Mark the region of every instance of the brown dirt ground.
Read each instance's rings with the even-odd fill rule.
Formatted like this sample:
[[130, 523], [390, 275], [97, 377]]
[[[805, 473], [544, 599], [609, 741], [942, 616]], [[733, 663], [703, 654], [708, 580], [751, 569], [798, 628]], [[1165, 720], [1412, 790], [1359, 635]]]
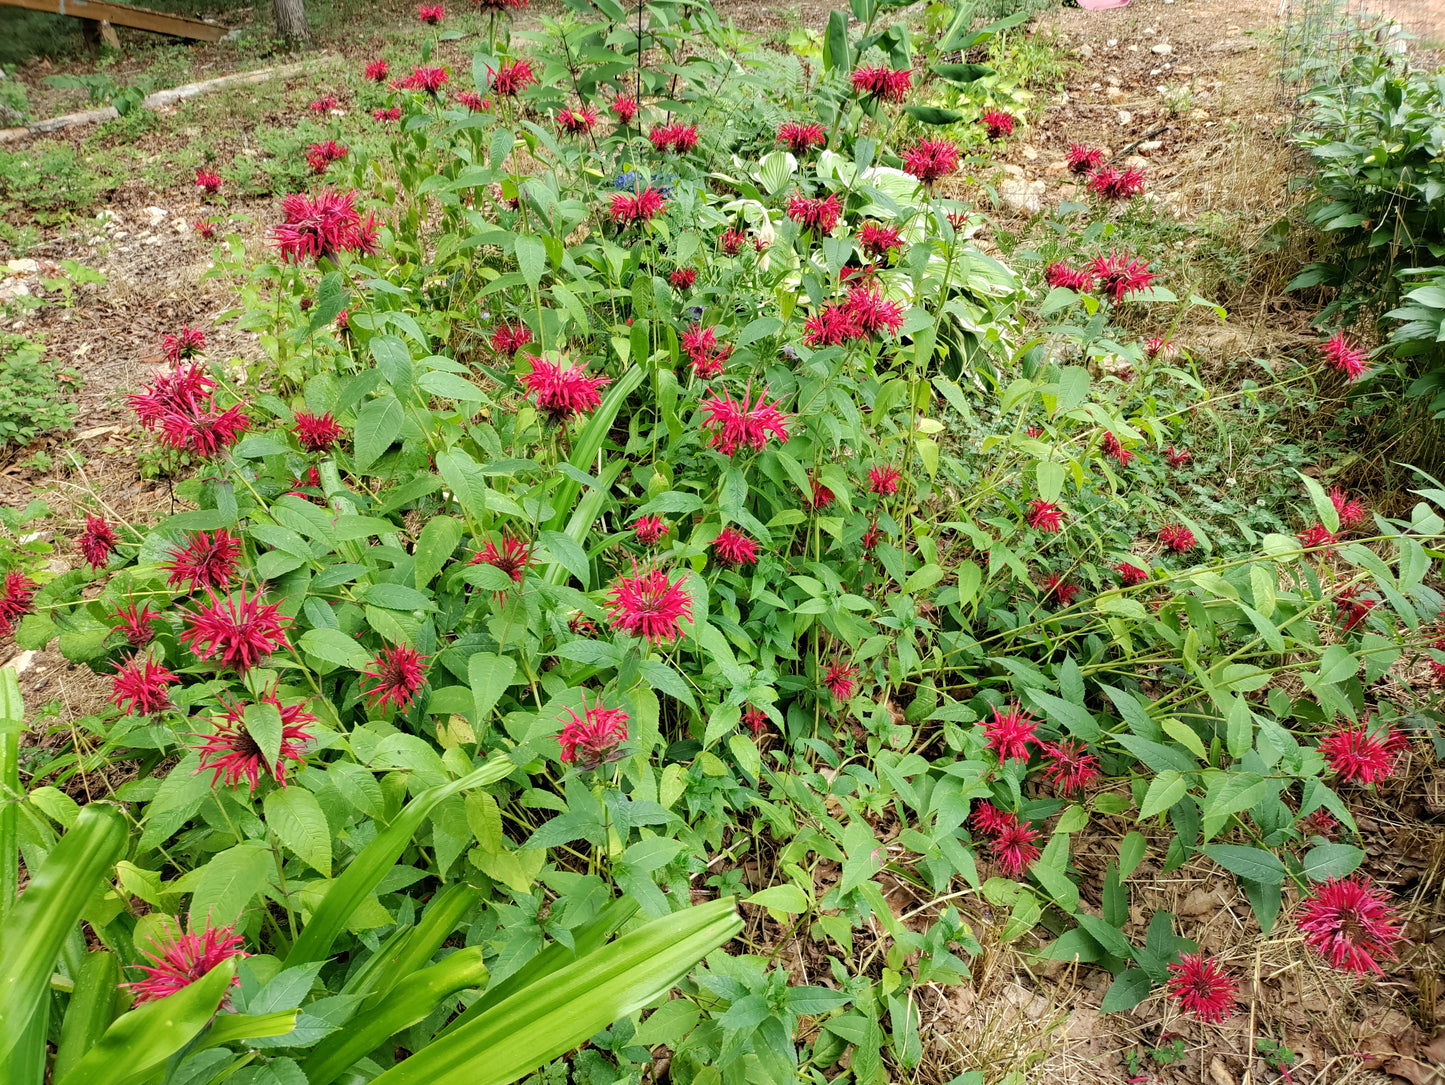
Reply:
[[[1366, 866], [1409, 912], [1412, 945], [1383, 980], [1355, 984], [1320, 968], [1293, 935], [1287, 909], [1271, 935], [1262, 935], [1230, 878], [1203, 859], [1160, 877], [1161, 835], [1132, 879], [1130, 936], [1137, 939], [1154, 909], [1171, 910], [1179, 933], [1195, 939], [1244, 979], [1239, 1015], [1217, 1028], [1181, 1019], [1158, 994], [1130, 1013], [1102, 1017], [1097, 1009], [1109, 976], [1026, 956], [1034, 941], [1000, 944], [1003, 917], [973, 903], [965, 915], [985, 948], [970, 984], [926, 990], [920, 1000], [928, 1053], [911, 1081], [944, 1082], [965, 1069], [981, 1069], [990, 1085], [1016, 1070], [1029, 1082], [1310, 1083], [1383, 1082], [1440, 1085], [1445, 1078], [1445, 1038], [1439, 1031], [1441, 962], [1445, 959], [1445, 771], [1421, 748], [1405, 774], [1382, 789], [1351, 796], [1371, 856]], [[1041, 201], [1065, 199], [1071, 179], [1059, 165], [1069, 140], [1085, 140], [1119, 151], [1162, 125], [1145, 157], [1152, 193], [1179, 217], [1223, 214], [1246, 243], [1287, 210], [1288, 157], [1278, 133], [1287, 119], [1270, 31], [1277, 5], [1208, 0], [1135, 0], [1125, 9], [1095, 13], [1062, 9], [1042, 24], [1064, 36], [1079, 61], [1061, 97], [1048, 94], [1040, 117], [1001, 157], [1026, 183], [1042, 182]], [[44, 334], [49, 351], [84, 374], [75, 433], [67, 442], [47, 442], [58, 466], [44, 473], [26, 465], [36, 448], [0, 460], [0, 501], [17, 508], [38, 494], [55, 508], [56, 563], [72, 561], [70, 541], [85, 508], [103, 507], [114, 517], [143, 524], [170, 509], [167, 486], [138, 478], [138, 440], [121, 399], [155, 365], [160, 337], [184, 323], [206, 329], [215, 359], [256, 359], [256, 340], [216, 323], [235, 302], [234, 289], [221, 279], [202, 280], [211, 255], [186, 226], [204, 211], [189, 184], [155, 193], [134, 182], [111, 194], [111, 220], [52, 232], [32, 255], [43, 265], [71, 257], [106, 274], [104, 286], [82, 288], [73, 307], [47, 306], [15, 330]], [[1185, 332], [1200, 355], [1271, 357], [1313, 339], [1304, 313], [1278, 293], [1292, 269], [1288, 252], [1262, 264], [1225, 302], [1233, 314], [1225, 327], [1203, 320]], [[32, 712], [55, 702], [44, 723], [65, 738], [72, 720], [102, 708], [108, 684], [46, 650], [29, 658], [21, 682]], [[1104, 870], [1129, 825], [1104, 818], [1074, 838], [1074, 858], [1086, 907], [1098, 908]], [[793, 26], [792, 14], [754, 0], [720, 0], [719, 10], [744, 28], [767, 34]], [[248, 247], [259, 251], [272, 202], [228, 208]], [[1178, 1038], [1187, 1045], [1184, 1061], [1164, 1068], [1146, 1061], [1132, 1080], [1127, 1055]], [[1256, 1041], [1268, 1035], [1300, 1056], [1285, 1078], [1256, 1055]], [[210, 47], [195, 48], [195, 79], [220, 74], [235, 64]], [[1181, 84], [1194, 87], [1190, 110], [1171, 115], [1156, 87]], [[794, 942], [781, 955], [801, 971], [813, 967], [810, 946]], [[901, 882], [888, 896], [902, 916], [921, 905]], [[829, 8], [807, 0], [799, 12], [803, 26], [822, 26]], [[370, 53], [369, 38], [327, 45], [353, 57]], [[1426, 696], [1417, 674], [1404, 676], [1400, 696]], [[65, 447], [80, 451], [81, 465], [61, 465]], [[761, 926], [751, 932], [760, 943], [777, 934]], [[1020, 221], [1001, 208], [1000, 229]], [[38, 279], [11, 275], [0, 288]]]

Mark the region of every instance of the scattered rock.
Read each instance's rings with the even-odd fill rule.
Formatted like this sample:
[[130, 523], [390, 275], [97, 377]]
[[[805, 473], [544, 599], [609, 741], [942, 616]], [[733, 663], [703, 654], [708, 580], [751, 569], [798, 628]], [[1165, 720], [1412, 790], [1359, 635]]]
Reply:
[[8, 260], [6, 266], [10, 274], [22, 275], [36, 273], [40, 269], [36, 260], [28, 258]]
[[150, 218], [152, 227], [156, 226], [170, 214], [166, 209], [154, 206], [146, 207], [146, 213]]
[[1003, 182], [998, 189], [1000, 201], [1005, 209], [1012, 212], [1032, 215], [1038, 213], [1042, 206], [1041, 197], [1045, 187], [1042, 181], [1029, 182], [1016, 178], [1012, 178]]
[[1078, 186], [1072, 183], [1061, 185], [1059, 191], [1061, 196], [1065, 199], [1070, 199], [1074, 198], [1078, 190]]
[[1205, 121], [1209, 120], [1210, 114], [1205, 110], [1201, 108], [1194, 108], [1188, 115], [1188, 119], [1192, 121]]
[[1123, 90], [1116, 86], [1111, 86], [1107, 89], [1106, 96], [1111, 103], [1116, 103], [1123, 100], [1126, 96]]
[[1005, 163], [1002, 168], [1006, 176], [1013, 178], [1021, 178], [1025, 175], [1022, 167], [1009, 163]]
[[4, 666], [13, 668], [17, 674], [22, 674], [32, 666], [37, 653], [33, 650], [28, 650], [20, 653], [5, 663]]
[[1132, 113], [1126, 110], [1120, 110], [1117, 115], [1118, 123], [1121, 125], [1127, 125], [1132, 122], [1133, 118]]
[[1115, 47], [1119, 44], [1117, 39], [1109, 39], [1107, 43], [1108, 47]]
[[1163, 144], [1161, 140], [1148, 140], [1139, 144], [1137, 149], [1142, 154], [1149, 154], [1160, 149]]
[[1093, 55], [1093, 48], [1087, 44], [1084, 44], [1079, 47], [1077, 54], [1080, 58], [1085, 60], [1092, 59]]
[[1172, 51], [1172, 46], [1165, 42], [1161, 42], [1151, 47], [1151, 52], [1158, 55], [1169, 55]]
[[1138, 52], [1138, 44], [1131, 44], [1127, 47], [1130, 52]]
[[1131, 154], [1125, 158], [1123, 164], [1126, 169], [1144, 169], [1148, 164], [1145, 159], [1136, 154]]
[[1025, 146], [1022, 151], [1024, 158], [1031, 161], [1035, 160], [1039, 157], [1039, 153], [1036, 148]]

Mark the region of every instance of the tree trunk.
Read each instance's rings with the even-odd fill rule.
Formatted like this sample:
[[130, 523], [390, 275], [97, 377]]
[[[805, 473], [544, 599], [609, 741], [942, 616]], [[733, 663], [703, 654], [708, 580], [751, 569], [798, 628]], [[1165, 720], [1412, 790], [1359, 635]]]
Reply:
[[273, 0], [276, 25], [279, 35], [290, 44], [311, 47], [313, 42], [309, 29], [303, 0]]

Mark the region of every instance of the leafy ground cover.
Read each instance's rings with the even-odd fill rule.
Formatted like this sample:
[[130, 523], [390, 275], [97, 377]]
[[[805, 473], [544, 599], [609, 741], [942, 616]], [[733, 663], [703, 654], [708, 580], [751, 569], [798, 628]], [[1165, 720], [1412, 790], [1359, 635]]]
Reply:
[[[260, 124], [249, 101], [211, 102], [175, 121], [130, 114], [93, 138], [152, 162], [151, 185], [190, 192], [186, 214], [129, 204], [90, 233], [156, 267], [189, 250], [169, 311], [69, 267], [25, 317], [63, 341], [103, 306], [137, 315], [124, 381], [95, 379], [79, 440], [47, 494], [72, 530], [36, 534], [44, 508], [18, 501], [7, 515], [5, 619], [19, 647], [77, 665], [28, 683], [28, 740], [8, 747], [27, 794], [5, 831], [31, 879], [89, 840], [100, 893], [57, 928], [54, 1005], [9, 1034], [38, 1066], [85, 1073], [147, 1024], [146, 1001], [171, 990], [146, 954], [245, 956], [178, 992], [195, 1027], [154, 1061], [174, 1081], [427, 1074], [465, 1050], [534, 1065], [592, 1037], [539, 1081], [1009, 1081], [1244, 1073], [1335, 1081], [1367, 1064], [1429, 1068], [1439, 955], [1438, 540], [1445, 492], [1428, 476], [1369, 493], [1368, 455], [1332, 454], [1320, 431], [1373, 387], [1361, 328], [1309, 327], [1322, 307], [1276, 297], [1299, 264], [1273, 194], [1233, 218], [1197, 163], [1220, 151], [1270, 151], [1238, 181], [1243, 194], [1283, 151], [1268, 133], [1212, 119], [1232, 89], [1194, 80], [1213, 47], [1135, 6], [1115, 38], [1088, 38], [1068, 16], [1023, 38], [1022, 22], [938, 5], [913, 26], [862, 0], [762, 49], [702, 7], [570, 8], [513, 26], [514, 13], [422, 13], [409, 32], [287, 87]], [[653, 956], [657, 926], [695, 917], [695, 957], [670, 961], [569, 1044], [495, 1047], [505, 1005], [575, 953], [577, 970]], [[1269, 304], [1283, 328], [1251, 338], [1229, 314]], [[684, 906], [742, 899], [745, 927]], [[121, 967], [138, 1006], [111, 1024]], [[203, 329], [180, 285], [216, 302]], [[409, 1017], [379, 1008], [400, 982]], [[676, 998], [641, 1014], [685, 970]]]

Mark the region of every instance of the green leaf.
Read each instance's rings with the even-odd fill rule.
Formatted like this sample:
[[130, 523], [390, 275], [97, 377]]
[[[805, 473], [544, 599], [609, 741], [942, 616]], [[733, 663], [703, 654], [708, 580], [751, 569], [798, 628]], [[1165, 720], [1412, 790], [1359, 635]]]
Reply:
[[1118, 975], [1106, 993], [1100, 1005], [1100, 1013], [1114, 1013], [1132, 1009], [1149, 996], [1152, 985], [1149, 975], [1142, 969], [1130, 967]]
[[417, 380], [417, 386], [427, 393], [465, 403], [482, 403], [488, 399], [487, 395], [479, 386], [457, 374], [435, 370], [430, 370], [422, 374]]
[[528, 235], [518, 235], [515, 240], [515, 253], [519, 268], [530, 289], [535, 292], [548, 265], [546, 247], [541, 239]]
[[952, 124], [964, 119], [964, 114], [955, 110], [929, 106], [908, 105], [904, 107], [905, 113], [922, 124], [937, 126]]
[[805, 891], [794, 883], [789, 882], [767, 888], [745, 899], [744, 903], [790, 914], [799, 914], [807, 911], [811, 903]]
[[317, 799], [311, 792], [299, 787], [289, 787], [267, 793], [264, 802], [265, 820], [284, 846], [325, 877], [331, 877], [332, 857], [331, 831]]
[[275, 864], [271, 850], [258, 845], [242, 844], [217, 853], [200, 871], [190, 905], [189, 923], [193, 927], [234, 925], [269, 878], [275, 876]]
[[835, 9], [830, 14], [825, 33], [823, 45], [823, 65], [825, 72], [838, 68], [847, 71], [852, 70], [851, 57], [847, 31], [847, 15], [844, 11]]
[[362, 670], [370, 664], [372, 655], [353, 638], [336, 629], [315, 628], [308, 630], [299, 637], [298, 644], [303, 652], [320, 660], [339, 666], [344, 666], [356, 670]]
[[1142, 834], [1136, 831], [1132, 831], [1125, 836], [1120, 845], [1119, 852], [1119, 872], [1121, 878], [1128, 878], [1141, 862], [1146, 852], [1147, 846], [1147, 840]]
[[1350, 874], [1360, 866], [1364, 859], [1366, 853], [1358, 847], [1342, 843], [1318, 845], [1306, 852], [1302, 860], [1302, 865], [1305, 875], [1314, 881], [1321, 882], [1331, 877], [1342, 878]]
[[584, 549], [578, 542], [564, 532], [552, 530], [545, 530], [540, 533], [540, 541], [552, 558], [576, 578], [584, 591], [590, 589], [590, 562]]
[[47, 1001], [49, 984], [63, 944], [75, 933], [75, 925], [102, 878], [119, 857], [126, 838], [125, 821], [115, 807], [94, 802], [82, 808], [75, 825], [31, 873], [27, 887], [0, 924], [0, 1067], [4, 1064], [38, 1007]]
[[121, 980], [116, 954], [102, 950], [85, 953], [79, 976], [73, 977], [75, 985], [61, 1027], [61, 1037], [52, 1071], [52, 1081], [62, 1080], [89, 1050], [114, 1020], [116, 1005], [116, 989]]
[[980, 79], [994, 73], [994, 69], [986, 65], [969, 63], [938, 63], [931, 66], [934, 72], [947, 81], [959, 86], [967, 86]]
[[1301, 472], [1295, 471], [1305, 484], [1317, 515], [1328, 531], [1333, 532], [1339, 532], [1339, 526], [1338, 511], [1324, 489], [1319, 482]]
[[1184, 796], [1188, 788], [1188, 783], [1177, 770], [1164, 770], [1156, 775], [1149, 787], [1140, 810], [1139, 820], [1145, 820], [1169, 809]]
[[403, 421], [403, 411], [400, 403], [394, 398], [389, 396], [368, 401], [359, 411], [356, 419], [353, 459], [355, 468], [360, 472], [373, 464], [400, 434]]
[[278, 762], [283, 734], [283, 725], [279, 708], [274, 704], [265, 701], [247, 705], [244, 710], [243, 721], [246, 732], [255, 743], [265, 764], [272, 767]]
[[1265, 884], [1282, 885], [1285, 869], [1283, 864], [1275, 855], [1261, 848], [1235, 845], [1212, 844], [1203, 846], [1200, 850], [1211, 859], [1240, 878]]
[[478, 652], [468, 658], [468, 677], [474, 700], [475, 722], [478, 727], [484, 726], [492, 710], [505, 692], [514, 683], [517, 669], [515, 661], [509, 656], [498, 656], [492, 653]]
[[460, 521], [450, 516], [433, 516], [424, 526], [417, 540], [414, 557], [414, 583], [417, 589], [424, 589], [445, 566], [460, 541], [463, 530]]
[[1336, 684], [1347, 680], [1355, 675], [1359, 668], [1359, 661], [1349, 650], [1340, 645], [1331, 645], [1326, 649], [1321, 658], [1319, 673], [1320, 680], [1327, 683]]

